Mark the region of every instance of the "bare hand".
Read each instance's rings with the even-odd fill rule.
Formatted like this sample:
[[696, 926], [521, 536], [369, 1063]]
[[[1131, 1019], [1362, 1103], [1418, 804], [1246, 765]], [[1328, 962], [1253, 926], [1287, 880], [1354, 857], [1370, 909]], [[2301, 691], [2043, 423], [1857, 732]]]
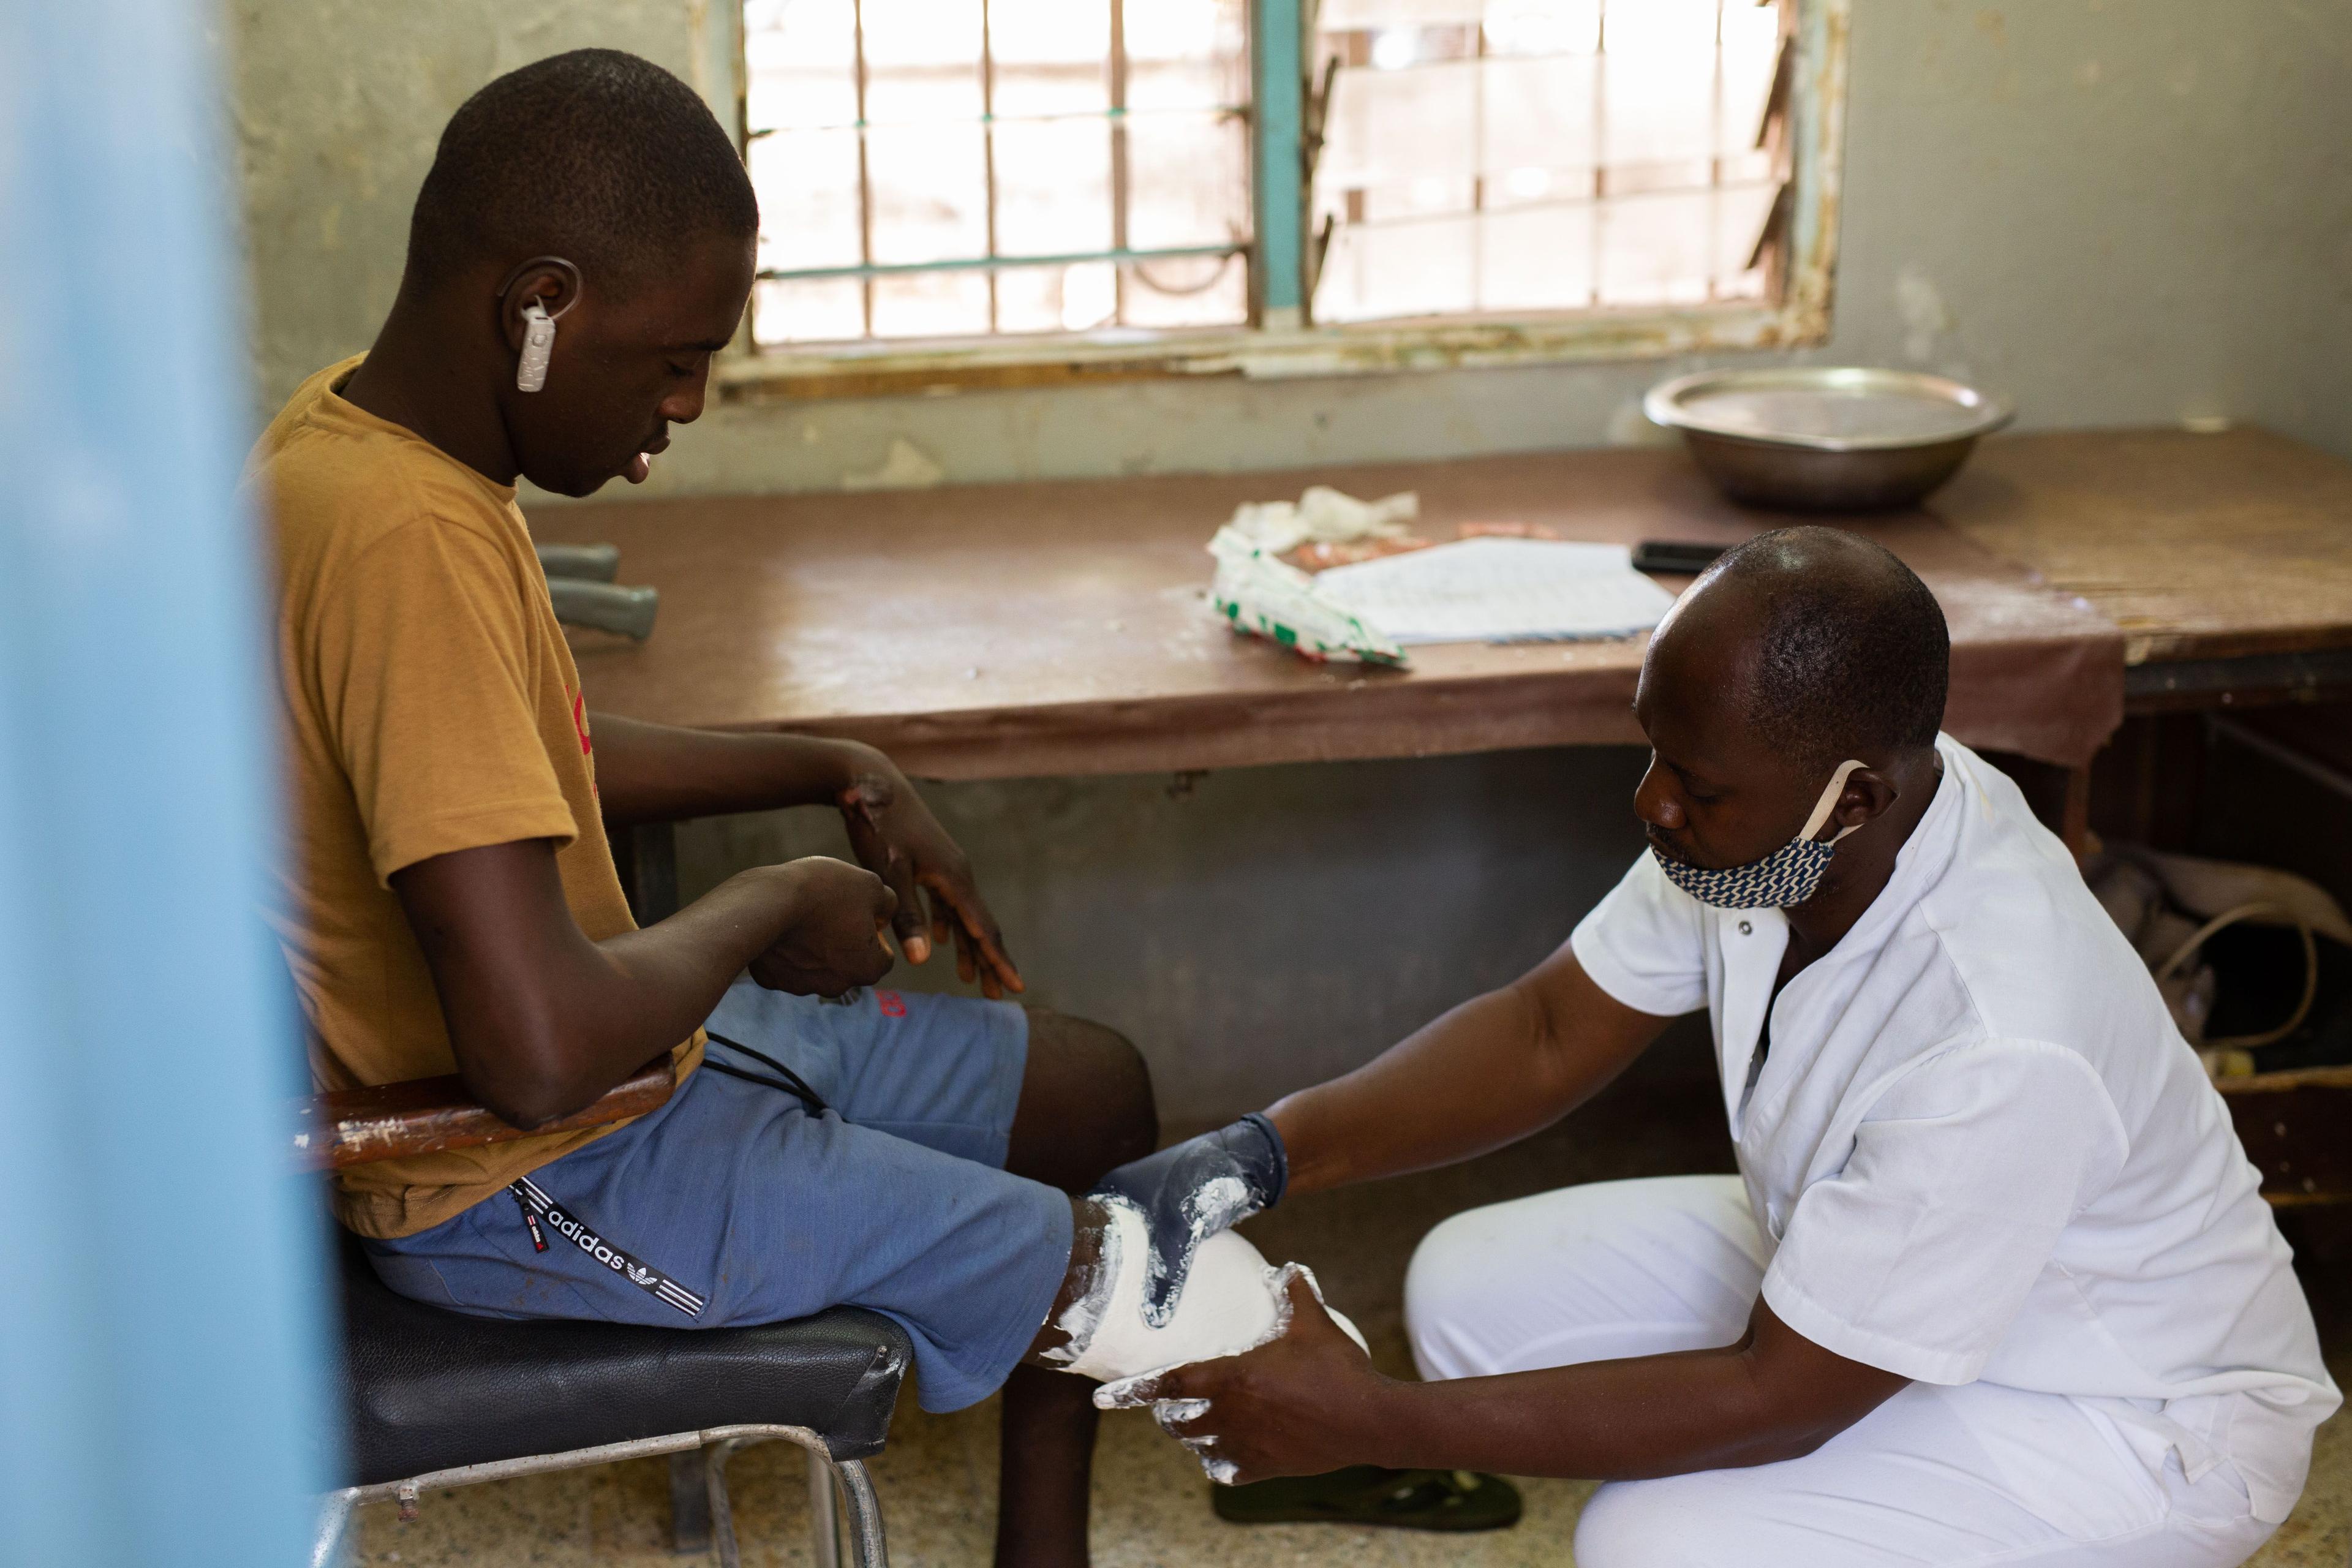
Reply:
[[829, 858], [809, 857], [773, 868], [784, 881], [796, 916], [782, 934], [748, 965], [753, 980], [770, 989], [802, 994], [834, 995], [878, 982], [891, 966], [894, 955], [883, 931], [898, 906], [892, 889], [873, 873]]
[[1284, 1335], [1244, 1354], [1202, 1362], [1138, 1379], [1103, 1385], [1095, 1401], [1105, 1407], [1132, 1407], [1169, 1401], [1195, 1402], [1159, 1415], [1161, 1426], [1204, 1459], [1232, 1466], [1213, 1471], [1230, 1485], [1276, 1477], [1320, 1474], [1355, 1464], [1378, 1461], [1378, 1436], [1385, 1427], [1384, 1407], [1398, 1384], [1375, 1371], [1368, 1356], [1332, 1321], [1307, 1277], [1293, 1271], [1285, 1287], [1292, 1315]]
[[[960, 975], [967, 984], [976, 979], [991, 1000], [1026, 989], [1005, 949], [997, 923], [977, 890], [968, 859], [895, 765], [877, 752], [838, 797], [852, 847], [859, 861], [887, 882], [898, 899], [894, 925], [909, 962], [921, 963], [953, 937]], [[925, 892], [929, 895], [929, 921], [923, 916]]]

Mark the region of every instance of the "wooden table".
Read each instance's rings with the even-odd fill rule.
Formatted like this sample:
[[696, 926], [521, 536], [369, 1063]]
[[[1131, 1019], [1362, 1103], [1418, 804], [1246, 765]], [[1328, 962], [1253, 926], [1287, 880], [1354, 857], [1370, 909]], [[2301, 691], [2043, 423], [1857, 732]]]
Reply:
[[2028, 568], [2037, 581], [2090, 602], [2124, 634], [2127, 705], [2134, 711], [2248, 705], [2352, 693], [2352, 465], [2266, 431], [2244, 429], [2212, 436], [2159, 430], [2028, 436], [1991, 441], [1927, 509], [1994, 553]]
[[[1240, 501], [1297, 496], [1307, 483], [1330, 483], [1361, 497], [1416, 489], [1426, 537], [1446, 539], [1459, 521], [1521, 521], [1571, 539], [1628, 542], [1657, 537], [1731, 543], [1789, 520], [1734, 509], [1675, 449], [1639, 449], [1239, 475], [1007, 485], [879, 493], [648, 501], [547, 510], [533, 521], [544, 539], [618, 543], [624, 580], [661, 589], [660, 623], [648, 644], [584, 646], [579, 658], [592, 706], [625, 715], [730, 728], [784, 728], [855, 737], [882, 746], [919, 777], [974, 778], [1219, 768], [1268, 763], [1432, 754], [1567, 743], [1640, 743], [1630, 706], [1646, 638], [1585, 644], [1416, 647], [1409, 672], [1312, 665], [1270, 645], [1234, 636], [1205, 603], [1208, 537]], [[1939, 596], [1954, 631], [1950, 731], [1973, 744], [2079, 769], [2121, 719], [2125, 637], [2088, 598], [2053, 585], [1926, 512], [1848, 521], [1910, 562]], [[1988, 491], [1995, 506], [2063, 530], [2072, 496], [2011, 479]], [[1979, 460], [1993, 476], [2007, 475], [2011, 450], [2090, 437], [2034, 437], [1990, 448]]]
[[[583, 645], [583, 678], [597, 708], [674, 722], [847, 734], [883, 746], [916, 775], [963, 778], [1189, 769], [1589, 742], [1640, 742], [1629, 704], [1645, 642], [1417, 648], [1406, 673], [1315, 665], [1229, 632], [1204, 603], [1207, 537], [1241, 500], [1294, 497], [1310, 482], [1364, 497], [1417, 489], [1424, 535], [1443, 540], [1463, 521], [1527, 521], [1574, 540], [1735, 542], [1786, 520], [1730, 508], [1676, 451], [1641, 449], [1322, 470], [817, 496], [629, 503], [550, 510], [535, 521], [545, 539], [619, 543], [625, 579], [662, 589], [660, 623], [648, 645]], [[2267, 433], [2075, 432], [1992, 440], [1924, 510], [1845, 521], [1901, 554], [1937, 594], [1954, 634], [1948, 729], [1972, 745], [2057, 765], [2028, 795], [2078, 850], [2089, 841], [2090, 761], [2125, 715], [2352, 697], [2352, 467]], [[2231, 1080], [2231, 1110], [2273, 1201], [2297, 1204], [2352, 1195], [2340, 1132], [2352, 1068]], [[666, 829], [622, 847], [642, 909], [667, 910], [676, 890]], [[2138, 721], [2137, 773], [2165, 774], [2153, 731], [2187, 719]], [[2345, 757], [2299, 766], [2352, 767], [2339, 713], [2304, 710]]]

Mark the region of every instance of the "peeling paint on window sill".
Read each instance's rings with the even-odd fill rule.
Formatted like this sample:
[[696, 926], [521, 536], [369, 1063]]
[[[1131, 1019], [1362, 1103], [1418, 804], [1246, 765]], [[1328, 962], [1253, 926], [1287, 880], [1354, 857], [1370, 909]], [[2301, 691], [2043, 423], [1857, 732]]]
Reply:
[[737, 354], [718, 369], [721, 395], [729, 401], [890, 395], [1167, 377], [1235, 376], [1266, 380], [1392, 372], [1668, 357], [1698, 352], [1783, 349], [1825, 342], [1830, 321], [1824, 290], [1820, 301], [1698, 307], [1676, 310], [1586, 311], [1548, 320], [1396, 322], [1375, 326], [1254, 331], [1125, 334], [1112, 342], [1059, 339], [1049, 344], [986, 342], [835, 353], [803, 350]]

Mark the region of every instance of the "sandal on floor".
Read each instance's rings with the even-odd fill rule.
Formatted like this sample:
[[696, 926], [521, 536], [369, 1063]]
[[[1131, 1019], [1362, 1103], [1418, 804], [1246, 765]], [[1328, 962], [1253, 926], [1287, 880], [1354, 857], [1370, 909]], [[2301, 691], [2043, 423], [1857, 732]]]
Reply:
[[1355, 1523], [1438, 1531], [1471, 1531], [1507, 1528], [1520, 1521], [1523, 1500], [1514, 1486], [1496, 1475], [1463, 1470], [1391, 1469], [1360, 1465], [1323, 1475], [1276, 1479], [1236, 1487], [1212, 1487], [1213, 1509], [1221, 1519], [1238, 1523], [1316, 1522]]

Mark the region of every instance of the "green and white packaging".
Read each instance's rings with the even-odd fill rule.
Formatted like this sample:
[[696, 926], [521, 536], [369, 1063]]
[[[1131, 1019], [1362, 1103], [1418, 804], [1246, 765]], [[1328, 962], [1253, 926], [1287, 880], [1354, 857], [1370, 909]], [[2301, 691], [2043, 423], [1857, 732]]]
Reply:
[[1368, 664], [1400, 667], [1407, 662], [1402, 648], [1365, 620], [1331, 602], [1319, 592], [1314, 577], [1279, 560], [1243, 529], [1230, 524], [1220, 528], [1207, 548], [1217, 563], [1211, 593], [1217, 608], [1236, 629], [1266, 638], [1312, 659], [1352, 658]]

